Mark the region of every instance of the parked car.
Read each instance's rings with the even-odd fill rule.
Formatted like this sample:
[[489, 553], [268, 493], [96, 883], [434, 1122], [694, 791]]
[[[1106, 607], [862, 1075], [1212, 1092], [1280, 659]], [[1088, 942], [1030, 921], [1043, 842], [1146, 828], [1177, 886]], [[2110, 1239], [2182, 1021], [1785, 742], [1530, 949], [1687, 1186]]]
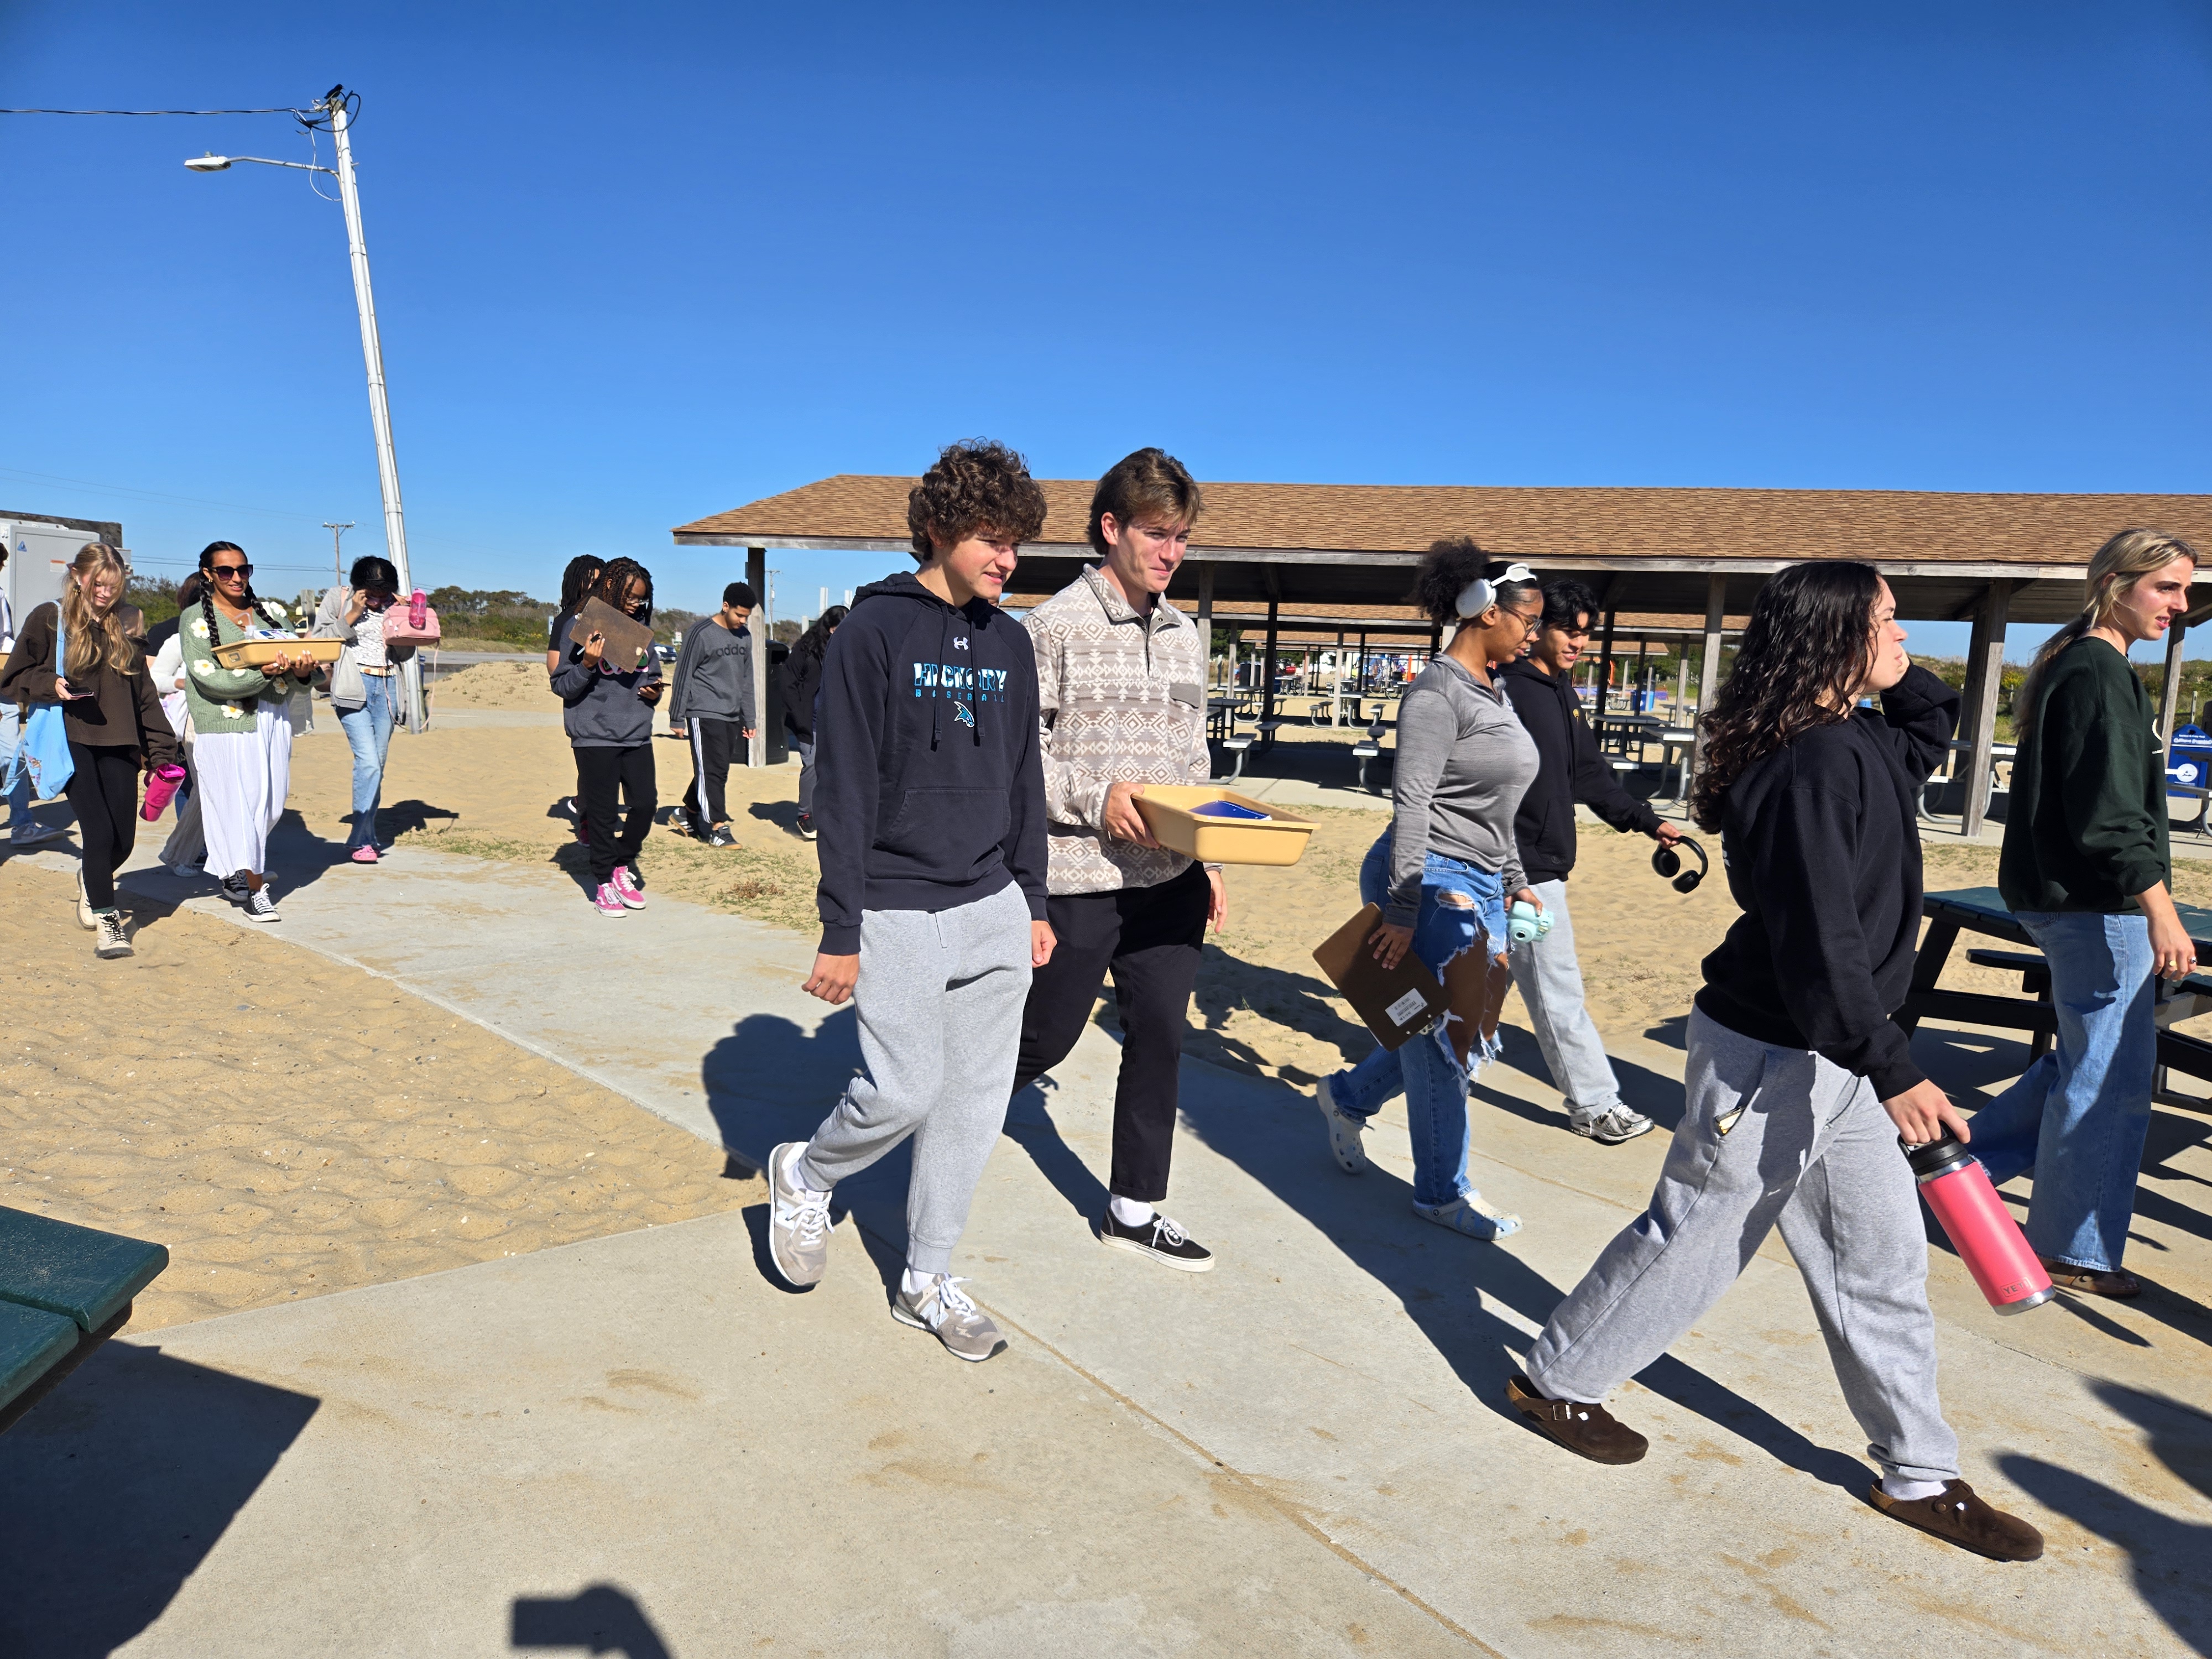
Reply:
[[670, 644], [656, 641], [653, 648], [659, 659], [665, 663], [672, 664], [677, 660], [677, 652]]

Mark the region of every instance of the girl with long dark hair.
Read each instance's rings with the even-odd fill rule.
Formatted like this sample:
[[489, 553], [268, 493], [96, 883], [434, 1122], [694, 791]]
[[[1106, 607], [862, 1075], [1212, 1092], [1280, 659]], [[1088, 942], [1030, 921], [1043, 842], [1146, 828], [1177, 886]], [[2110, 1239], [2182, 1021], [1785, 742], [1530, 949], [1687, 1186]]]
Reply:
[[1468, 1176], [1469, 1073], [1497, 1054], [1496, 1024], [1510, 976], [1506, 904], [1516, 900], [1542, 908], [1525, 879], [1512, 824], [1522, 795], [1538, 771], [1539, 754], [1492, 669], [1519, 654], [1542, 617], [1541, 586], [1527, 567], [1495, 562], [1464, 537], [1436, 544], [1420, 568], [1412, 600], [1435, 623], [1456, 628], [1451, 643], [1417, 678], [1400, 704], [1392, 823], [1370, 850], [1360, 873], [1361, 896], [1382, 910], [1371, 949], [1387, 967], [1411, 951], [1437, 975], [1449, 1000], [1445, 1019], [1393, 1052], [1379, 1047], [1352, 1069], [1320, 1080], [1314, 1093], [1339, 1167], [1355, 1176], [1368, 1167], [1361, 1136], [1374, 1112], [1403, 1090], [1415, 1165], [1412, 1209], [1423, 1218], [1472, 1237], [1494, 1239], [1518, 1231], [1521, 1218], [1485, 1207]]
[[[559, 609], [549, 623], [546, 667], [549, 677], [561, 665], [558, 645], [562, 633], [598, 580], [605, 563], [598, 555], [583, 554], [572, 557], [564, 569], [561, 583]], [[574, 824], [579, 841], [588, 839], [580, 805], [582, 784], [580, 771], [576, 781], [576, 793], [562, 804]]]
[[[659, 659], [649, 652], [635, 668], [620, 669], [603, 659], [605, 640], [597, 629], [578, 639], [573, 616], [556, 641], [557, 666], [550, 678], [551, 689], [564, 702], [564, 722], [577, 763], [582, 820], [586, 830], [592, 901], [602, 915], [614, 919], [646, 905], [635, 860], [656, 811], [656, 781], [651, 744], [653, 710], [664, 690]], [[652, 612], [651, 574], [635, 560], [618, 558], [605, 565], [590, 595], [648, 625]], [[626, 815], [617, 817], [617, 794], [627, 805]]]
[[2026, 1234], [2057, 1285], [2077, 1292], [2124, 1298], [2139, 1294], [2140, 1283], [2122, 1267], [2150, 1115], [2156, 1062], [2154, 977], [2183, 980], [2196, 968], [2196, 950], [2172, 902], [2165, 760], [2148, 691], [2126, 661], [2131, 644], [2157, 640], [2186, 612], [2197, 558], [2188, 543], [2155, 531], [2133, 528], [2111, 538], [2091, 561], [2085, 610], [2041, 647], [2014, 703], [2020, 740], [1998, 876], [2004, 902], [2045, 956], [2057, 1018], [2055, 1047], [1975, 1117], [1976, 1152], [1994, 1182], [2034, 1171]]
[[368, 555], [355, 561], [346, 586], [327, 589], [319, 606], [314, 634], [343, 641], [343, 650], [331, 672], [331, 700], [353, 755], [352, 828], [346, 845], [351, 862], [377, 863], [380, 851], [375, 827], [383, 776], [397, 710], [397, 668], [414, 653], [413, 643], [384, 640], [384, 617], [398, 594], [397, 568], [385, 558]]
[[189, 617], [179, 633], [185, 644], [187, 705], [195, 730], [196, 787], [207, 848], [206, 866], [222, 878], [222, 893], [256, 922], [279, 921], [266, 870], [267, 836], [283, 814], [289, 787], [293, 730], [287, 708], [295, 690], [305, 685], [316, 670], [313, 657], [281, 653], [264, 668], [226, 669], [212, 654], [216, 647], [246, 640], [294, 639], [289, 615], [281, 603], [258, 598], [252, 586], [252, 565], [235, 543], [218, 540], [202, 550], [198, 565], [205, 582], [197, 617]]
[[134, 848], [140, 772], [174, 762], [178, 748], [139, 647], [125, 635], [116, 611], [128, 576], [118, 553], [102, 543], [87, 544], [72, 562], [61, 601], [36, 606], [26, 619], [0, 678], [0, 696], [61, 707], [72, 771], [64, 789], [78, 823], [81, 854], [78, 921], [96, 933], [95, 952], [103, 959], [133, 954], [115, 898], [114, 874]]
[[814, 709], [821, 683], [823, 660], [832, 635], [848, 615], [848, 606], [834, 605], [825, 610], [796, 641], [781, 668], [785, 725], [802, 762], [799, 789], [799, 834], [808, 842], [817, 839], [811, 813], [816, 769], [814, 757]]
[[1730, 676], [1704, 720], [1707, 759], [1692, 789], [1692, 817], [1721, 838], [1730, 892], [1744, 911], [1711, 956], [1688, 1025], [1684, 1114], [1647, 1212], [1618, 1235], [1555, 1312], [1506, 1393], [1534, 1426], [1594, 1462], [1624, 1464], [1643, 1457], [1647, 1443], [1600, 1403], [1682, 1336], [1725, 1291], [1777, 1225], [1805, 1281], [1846, 1401], [1882, 1473], [1869, 1498], [1881, 1512], [1988, 1557], [2027, 1560], [2042, 1552], [2036, 1529], [1981, 1500], [1959, 1476], [1957, 1439], [1940, 1412], [1933, 1317], [1926, 1297], [1927, 1248], [1913, 1176], [1899, 1145], [1969, 1134], [1951, 1102], [1913, 1064], [1908, 1036], [1896, 1023], [1914, 964], [1923, 889], [1916, 801], [1954, 731], [1960, 695], [1907, 657], [1889, 587], [1870, 565], [1838, 560], [1786, 568], [1762, 589]]

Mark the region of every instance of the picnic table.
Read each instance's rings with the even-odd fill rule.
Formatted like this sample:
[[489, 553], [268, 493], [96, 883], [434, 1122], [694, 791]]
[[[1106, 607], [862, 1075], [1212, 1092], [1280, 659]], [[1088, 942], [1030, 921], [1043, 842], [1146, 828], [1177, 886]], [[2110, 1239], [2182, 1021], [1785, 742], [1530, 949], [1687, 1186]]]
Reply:
[[0, 1208], [0, 1432], [4, 1432], [74, 1368], [127, 1322], [135, 1296], [166, 1268], [169, 1257], [165, 1247], [15, 1210]]
[[[2052, 1040], [2057, 1025], [2046, 963], [1996, 887], [1927, 892], [1923, 898], [1926, 926], [1905, 1005], [1897, 1022], [1910, 1033], [1924, 1017], [2031, 1033], [2033, 1053], [2039, 1055]], [[2168, 1070], [2212, 1081], [2212, 1042], [2168, 1029], [2172, 1024], [2212, 1009], [2212, 977], [2195, 975], [2176, 985], [2155, 981], [2158, 1034], [2154, 1091], [2163, 1094]], [[1978, 964], [2021, 973], [2024, 995], [2018, 997], [1940, 988], [1937, 982], [1961, 933], [1978, 933], [2026, 950], [1969, 949], [1967, 959]], [[2202, 958], [2212, 959], [2212, 910], [2177, 903], [2177, 912]], [[2211, 1103], [2191, 1100], [2183, 1103], [2203, 1110]]]

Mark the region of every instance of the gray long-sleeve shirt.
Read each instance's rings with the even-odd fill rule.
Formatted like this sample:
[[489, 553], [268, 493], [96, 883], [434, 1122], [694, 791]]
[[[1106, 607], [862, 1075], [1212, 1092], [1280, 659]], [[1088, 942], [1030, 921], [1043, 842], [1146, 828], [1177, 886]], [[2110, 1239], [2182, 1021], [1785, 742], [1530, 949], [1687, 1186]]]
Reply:
[[745, 729], [758, 728], [753, 681], [753, 643], [749, 627], [732, 631], [711, 617], [693, 624], [686, 632], [675, 669], [670, 705], [670, 719], [674, 724], [701, 717], [739, 721]]
[[1395, 926], [1412, 927], [1417, 917], [1425, 858], [1431, 852], [1502, 874], [1507, 896], [1526, 884], [1513, 827], [1520, 800], [1540, 768], [1538, 749], [1501, 689], [1484, 689], [1467, 669], [1448, 657], [1439, 656], [1418, 677], [1400, 705], [1394, 775], [1394, 820], [1390, 892], [1384, 919]]

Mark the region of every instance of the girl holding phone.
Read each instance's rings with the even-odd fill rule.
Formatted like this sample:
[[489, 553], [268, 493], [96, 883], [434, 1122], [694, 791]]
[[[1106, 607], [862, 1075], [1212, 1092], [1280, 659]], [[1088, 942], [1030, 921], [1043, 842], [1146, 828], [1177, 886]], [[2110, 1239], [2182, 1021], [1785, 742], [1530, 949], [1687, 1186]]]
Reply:
[[61, 601], [39, 605], [27, 617], [0, 679], [0, 695], [63, 708], [72, 772], [65, 790], [77, 820], [82, 850], [77, 919], [96, 934], [95, 952], [105, 959], [133, 954], [115, 899], [114, 874], [134, 848], [140, 772], [177, 760], [178, 746], [141, 651], [125, 634], [116, 610], [128, 576], [118, 553], [101, 543], [86, 544], [72, 563]]

